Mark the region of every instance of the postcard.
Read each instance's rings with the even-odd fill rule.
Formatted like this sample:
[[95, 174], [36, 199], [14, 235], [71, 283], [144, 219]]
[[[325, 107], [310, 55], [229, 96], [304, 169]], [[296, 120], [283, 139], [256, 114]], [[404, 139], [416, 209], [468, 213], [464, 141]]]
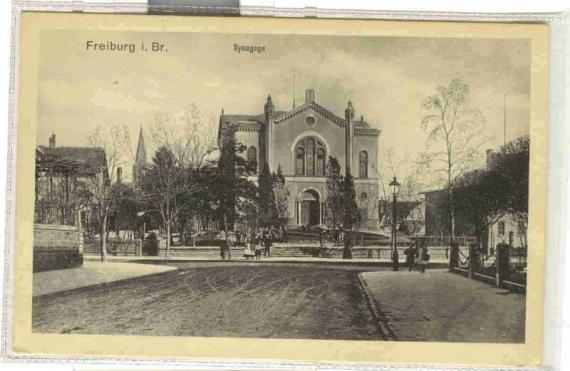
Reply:
[[545, 233], [549, 45], [547, 24], [528, 24], [310, 19], [276, 19], [260, 17], [201, 17], [23, 12], [19, 43], [14, 282], [11, 351], [17, 355], [203, 360], [208, 359], [393, 364], [540, 365], [542, 360]]

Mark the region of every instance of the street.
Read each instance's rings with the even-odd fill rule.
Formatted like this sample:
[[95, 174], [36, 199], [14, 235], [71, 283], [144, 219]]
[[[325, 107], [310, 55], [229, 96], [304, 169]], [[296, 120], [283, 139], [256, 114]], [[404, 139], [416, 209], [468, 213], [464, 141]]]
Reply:
[[[424, 274], [403, 271], [397, 272], [368, 265], [273, 263], [163, 261], [163, 265], [175, 265], [179, 270], [33, 297], [33, 332], [55, 333], [112, 334], [278, 338], [417, 341], [446, 341], [499, 343], [524, 341], [525, 296], [450, 273], [443, 269], [431, 270]], [[362, 291], [358, 273], [365, 287], [366, 294]]]
[[37, 332], [66, 333], [202, 336], [219, 336], [277, 338], [349, 339], [382, 339], [360, 290], [357, 278], [358, 267], [333, 267], [231, 263], [178, 263], [180, 270], [100, 286], [35, 297], [33, 301], [33, 330]]

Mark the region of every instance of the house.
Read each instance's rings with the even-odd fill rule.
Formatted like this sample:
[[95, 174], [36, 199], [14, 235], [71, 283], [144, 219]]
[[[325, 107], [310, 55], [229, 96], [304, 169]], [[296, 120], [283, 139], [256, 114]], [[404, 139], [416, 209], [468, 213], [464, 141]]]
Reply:
[[100, 148], [78, 147], [56, 147], [56, 138], [53, 134], [49, 140], [49, 146], [37, 146], [35, 164], [35, 198], [34, 221], [34, 271], [39, 271], [77, 267], [83, 263], [83, 230], [89, 223], [89, 216], [93, 212], [91, 198], [98, 186], [108, 186], [108, 177], [106, 165], [106, 156], [104, 150]]

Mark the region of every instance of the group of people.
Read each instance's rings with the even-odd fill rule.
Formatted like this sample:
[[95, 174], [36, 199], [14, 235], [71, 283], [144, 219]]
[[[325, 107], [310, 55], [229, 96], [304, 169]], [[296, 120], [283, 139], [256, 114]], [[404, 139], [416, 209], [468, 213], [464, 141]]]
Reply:
[[403, 251], [406, 256], [406, 263], [409, 271], [417, 270], [422, 273], [425, 273], [426, 267], [428, 263], [430, 258], [430, 254], [428, 253], [428, 249], [423, 240], [417, 240]]
[[256, 231], [252, 231], [250, 235], [246, 237], [245, 241], [244, 256], [246, 260], [260, 260], [262, 254], [266, 257], [271, 257], [271, 249], [273, 242], [275, 239], [275, 231], [273, 227], [269, 227]]

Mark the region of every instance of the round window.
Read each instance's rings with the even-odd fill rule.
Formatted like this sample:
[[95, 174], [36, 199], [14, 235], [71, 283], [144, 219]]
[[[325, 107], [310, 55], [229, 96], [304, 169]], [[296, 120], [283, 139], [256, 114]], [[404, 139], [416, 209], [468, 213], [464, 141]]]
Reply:
[[313, 116], [306, 116], [305, 119], [306, 124], [310, 126], [314, 125], [316, 121], [315, 117]]

